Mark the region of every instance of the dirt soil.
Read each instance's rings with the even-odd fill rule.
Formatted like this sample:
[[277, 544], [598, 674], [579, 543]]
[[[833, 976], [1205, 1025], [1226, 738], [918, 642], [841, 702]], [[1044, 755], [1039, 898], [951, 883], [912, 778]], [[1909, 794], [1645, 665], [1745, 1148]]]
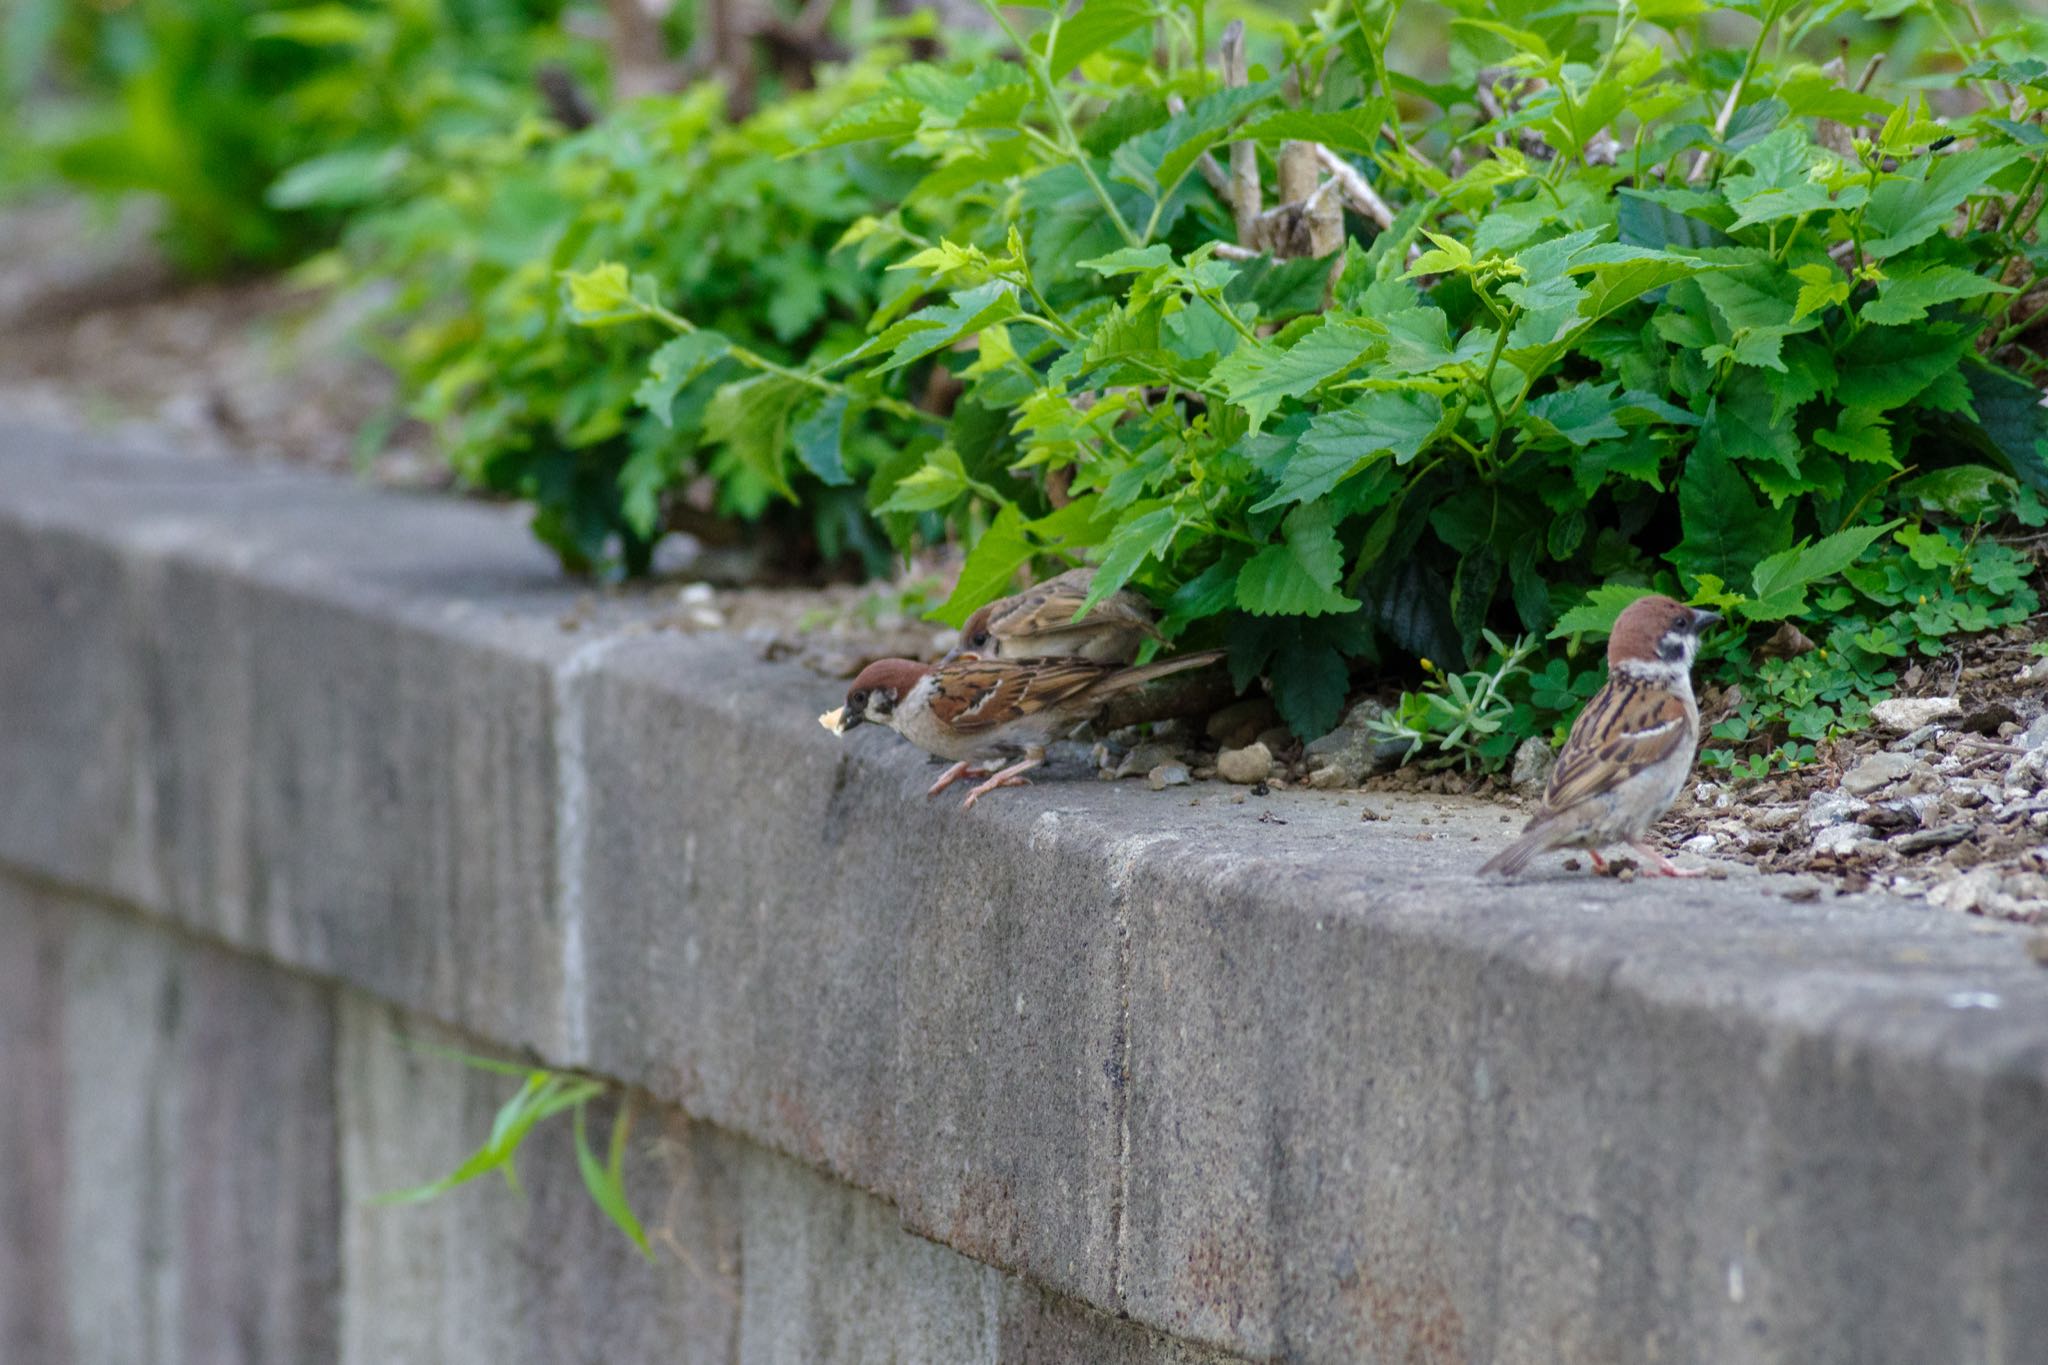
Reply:
[[[148, 247], [148, 223], [132, 214], [107, 223], [73, 200], [0, 207], [0, 410], [100, 429], [138, 422], [204, 447], [338, 470], [409, 486], [447, 486], [424, 431], [391, 418], [397, 400], [391, 378], [352, 339], [369, 301], [298, 291], [273, 278], [191, 286], [174, 280]], [[2018, 627], [1966, 641], [1951, 655], [1908, 669], [1897, 695], [1954, 702], [1837, 741], [1807, 770], [1750, 783], [1697, 780], [1654, 834], [1683, 862], [1728, 860], [1801, 875], [1793, 896], [1875, 887], [1921, 898], [1952, 912], [2048, 924], [2048, 661], [2032, 651], [2048, 637], [2047, 611]], [[1199, 674], [1142, 711], [1119, 716], [1075, 751], [1105, 779], [1248, 790], [1306, 787], [1338, 794], [1384, 791], [1486, 796], [1522, 808], [1542, 791], [1540, 764], [1510, 777], [1399, 769], [1367, 727], [1378, 701], [1356, 699], [1339, 733], [1308, 747], [1291, 738], [1263, 699], [1235, 703]], [[640, 629], [741, 632], [771, 658], [790, 658], [829, 678], [847, 678], [878, 656], [932, 657], [952, 644], [951, 633], [905, 614], [887, 589], [715, 587], [716, 563], [671, 560], [685, 580], [595, 592], [560, 622], [565, 631], [601, 626], [627, 610]], [[1626, 858], [1610, 860], [1610, 875], [1637, 876], [1643, 871]], [[2032, 538], [2036, 565], [2048, 564], [2048, 536]]]

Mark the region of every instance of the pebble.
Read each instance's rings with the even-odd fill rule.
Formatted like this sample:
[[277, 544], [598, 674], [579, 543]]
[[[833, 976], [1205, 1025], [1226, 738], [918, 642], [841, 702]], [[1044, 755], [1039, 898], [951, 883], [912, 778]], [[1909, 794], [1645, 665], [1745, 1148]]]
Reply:
[[1685, 840], [1680, 846], [1682, 851], [1703, 855], [1711, 855], [1718, 848], [1719, 840], [1713, 833], [1701, 833]]
[[1318, 790], [1335, 790], [1354, 785], [1348, 778], [1347, 773], [1340, 768], [1328, 767], [1318, 769], [1308, 775], [1308, 786]]
[[1119, 779], [1139, 775], [1148, 775], [1163, 765], [1176, 762], [1181, 758], [1177, 747], [1167, 744], [1149, 741], [1140, 744], [1124, 757], [1114, 770], [1114, 776]]
[[1902, 854], [1908, 855], [1959, 843], [1975, 832], [1976, 826], [1970, 822], [1955, 822], [1904, 834], [1891, 841], [1888, 846]]
[[1944, 697], [1895, 698], [1875, 703], [1871, 706], [1871, 718], [1881, 728], [1895, 734], [1907, 734], [1940, 719], [1960, 713], [1960, 705], [1954, 698]]
[[1272, 772], [1273, 762], [1270, 750], [1262, 743], [1255, 742], [1243, 748], [1222, 750], [1217, 761], [1217, 772], [1224, 780], [1241, 785], [1252, 785], [1266, 780]]
[[1969, 913], [1990, 908], [1999, 896], [2000, 871], [1993, 866], [1974, 870], [1930, 888], [1927, 898], [1932, 904], [1960, 913]]
[[2048, 683], [2048, 656], [2034, 660], [2020, 669], [2014, 676], [2013, 681], [2024, 684]]
[[1851, 854], [1859, 843], [1873, 835], [1872, 828], [1860, 823], [1842, 823], [1828, 826], [1820, 830], [1813, 839], [1813, 851], [1817, 854], [1824, 854], [1841, 857]]
[[1759, 808], [1747, 816], [1747, 823], [1757, 829], [1771, 831], [1787, 829], [1799, 821], [1806, 808], [1794, 805], [1784, 805]]
[[1556, 753], [1545, 739], [1533, 736], [1521, 742], [1514, 753], [1509, 784], [1516, 791], [1529, 796], [1540, 795], [1556, 762]]
[[1390, 771], [1401, 763], [1407, 752], [1407, 742], [1373, 731], [1372, 724], [1385, 715], [1385, 709], [1378, 701], [1369, 698], [1354, 704], [1336, 729], [1306, 745], [1305, 756], [1314, 772], [1333, 771], [1343, 779], [1338, 785], [1356, 785], [1370, 775]]
[[1841, 791], [1822, 791], [1814, 792], [1805, 809], [1804, 820], [1808, 828], [1816, 830], [1848, 821], [1868, 807], [1868, 803]]
[[1188, 768], [1180, 762], [1163, 762], [1152, 768], [1147, 774], [1147, 784], [1153, 791], [1163, 790], [1170, 786], [1188, 785], [1191, 780]]
[[1869, 755], [1848, 771], [1841, 780], [1841, 787], [1845, 792], [1855, 796], [1867, 795], [1904, 777], [1915, 768], [1915, 761], [1908, 755], [1884, 752]]

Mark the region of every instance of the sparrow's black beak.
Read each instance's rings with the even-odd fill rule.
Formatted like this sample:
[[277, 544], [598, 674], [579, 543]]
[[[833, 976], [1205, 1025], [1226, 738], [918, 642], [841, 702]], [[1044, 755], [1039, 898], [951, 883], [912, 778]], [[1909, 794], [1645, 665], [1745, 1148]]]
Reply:
[[841, 735], [868, 721], [863, 710], [856, 710], [849, 707], [845, 711], [841, 720], [840, 731]]
[[1723, 618], [1717, 613], [1702, 609], [1693, 609], [1693, 625], [1696, 634], [1703, 633], [1707, 627], [1720, 622]]

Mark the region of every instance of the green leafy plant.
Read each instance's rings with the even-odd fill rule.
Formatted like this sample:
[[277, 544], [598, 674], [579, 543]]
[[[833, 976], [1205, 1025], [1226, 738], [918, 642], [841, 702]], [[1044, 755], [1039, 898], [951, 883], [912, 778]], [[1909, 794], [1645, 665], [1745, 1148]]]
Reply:
[[[832, 384], [791, 368], [796, 359], [855, 349], [883, 286], [879, 270], [833, 245], [871, 200], [901, 181], [901, 172], [852, 160], [785, 159], [797, 138], [876, 85], [893, 52], [883, 47], [830, 88], [775, 104], [737, 127], [726, 123], [718, 91], [706, 86], [671, 100], [645, 100], [580, 133], [537, 122], [450, 141], [406, 170], [401, 204], [357, 222], [344, 261], [399, 283], [388, 316], [397, 329], [384, 349], [465, 479], [536, 503], [535, 530], [573, 570], [609, 574], [646, 572], [656, 540], [674, 528], [730, 539], [721, 526], [766, 520], [787, 530], [793, 554], [886, 568], [887, 549], [858, 490], [895, 452], [895, 426], [922, 418], [899, 400], [854, 408]], [[662, 302], [631, 278], [663, 280]]]
[[139, 0], [122, 6], [28, 0], [8, 32], [21, 40], [19, 85], [39, 75], [71, 93], [69, 126], [51, 133], [48, 154], [58, 173], [95, 191], [147, 194], [163, 205], [162, 240], [174, 264], [202, 275], [293, 261], [332, 236], [342, 209], [371, 201], [393, 177], [413, 144], [454, 123], [539, 103], [530, 83], [537, 66], [550, 60], [593, 72], [595, 51], [560, 28], [561, 0], [382, 0], [304, 4], [281, 0]]
[[427, 1201], [493, 1172], [501, 1173], [510, 1191], [519, 1192], [516, 1164], [521, 1145], [545, 1121], [565, 1112], [570, 1114], [579, 1175], [592, 1202], [650, 1261], [653, 1255], [645, 1230], [632, 1210], [624, 1182], [624, 1160], [632, 1124], [632, 1099], [628, 1093], [621, 1101], [603, 1157], [589, 1143], [586, 1114], [591, 1104], [621, 1091], [614, 1083], [586, 1076], [518, 1065], [442, 1048], [412, 1044], [419, 1049], [478, 1070], [521, 1079], [520, 1086], [498, 1111], [486, 1141], [451, 1173], [428, 1184], [377, 1197], [376, 1204], [401, 1204]]
[[1408, 743], [1407, 757], [1412, 759], [1426, 748], [1438, 751], [1431, 764], [1439, 766], [1462, 760], [1498, 764], [1532, 731], [1533, 707], [1513, 699], [1513, 684], [1530, 676], [1525, 661], [1535, 652], [1536, 642], [1526, 636], [1510, 647], [1488, 629], [1483, 634], [1490, 651], [1487, 667], [1462, 673], [1445, 673], [1427, 659], [1420, 661], [1426, 680], [1421, 688], [1403, 695], [1397, 708], [1371, 723], [1374, 732]]
[[[903, 203], [856, 234], [910, 250], [897, 265], [937, 301], [878, 321], [869, 343], [830, 362], [855, 404], [925, 364], [951, 367], [966, 389], [915, 471], [870, 486], [878, 509], [941, 512], [972, 542], [960, 587], [940, 616], [957, 621], [1035, 559], [1095, 560], [1100, 594], [1135, 580], [1167, 605], [1167, 633], [1220, 633], [1243, 675], [1262, 667], [1286, 719], [1307, 735], [1336, 720], [1350, 666], [1391, 646], [1460, 671], [1493, 621], [1544, 632], [1588, 587], [1672, 578], [1750, 621], [1783, 620], [1880, 533], [1902, 472], [1967, 448], [2038, 488], [2048, 464], [1978, 411], [2014, 381], [1976, 358], [1989, 311], [2011, 294], [2001, 262], [2026, 253], [2027, 207], [2043, 161], [2008, 102], [1944, 123], [1916, 101], [1885, 103], [1813, 65], [1762, 58], [1818, 34], [1826, 13], [1782, 1], [1747, 6], [1757, 37], [1739, 67], [1673, 61], [1654, 31], [1710, 47], [1694, 13], [1623, 6], [1615, 23], [1517, 5], [1457, 10], [1452, 50], [1483, 90], [1392, 85], [1439, 115], [1411, 129], [1389, 97], [1385, 47], [1399, 4], [1332, 12], [1283, 41], [1297, 96], [1275, 82], [1226, 84], [1203, 67], [1198, 14], [1139, 6], [1048, 15], [1014, 70], [907, 69], [821, 134], [820, 148], [880, 141], [933, 169]], [[1231, 141], [1250, 172], [1307, 138], [1338, 186], [1373, 175], [1386, 222], [1335, 264], [1250, 253], [1226, 233], [1271, 245], [1206, 184], [1202, 156]], [[1011, 192], [962, 195], [963, 167]]]

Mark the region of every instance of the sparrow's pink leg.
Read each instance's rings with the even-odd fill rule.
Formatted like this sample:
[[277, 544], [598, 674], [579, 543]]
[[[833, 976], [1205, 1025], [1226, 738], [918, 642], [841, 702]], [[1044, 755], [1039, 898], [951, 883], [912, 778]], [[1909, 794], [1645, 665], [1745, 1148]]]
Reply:
[[972, 767], [970, 761], [961, 761], [946, 770], [927, 791], [928, 799], [935, 796], [964, 776], [982, 776], [986, 770]]
[[1661, 875], [1669, 877], [1686, 878], [1700, 877], [1706, 875], [1705, 870], [1680, 868], [1661, 852], [1641, 841], [1631, 841], [1630, 846], [1653, 863]]
[[1038, 766], [1043, 762], [1043, 758], [1031, 757], [1023, 760], [997, 773], [970, 791], [963, 803], [963, 809], [971, 808], [980, 797], [1000, 787], [1030, 785], [1029, 780], [1021, 777], [1022, 773]]
[[1587, 851], [1594, 867], [1596, 874], [1604, 874], [1606, 870], [1606, 863], [1597, 850], [1589, 849]]

